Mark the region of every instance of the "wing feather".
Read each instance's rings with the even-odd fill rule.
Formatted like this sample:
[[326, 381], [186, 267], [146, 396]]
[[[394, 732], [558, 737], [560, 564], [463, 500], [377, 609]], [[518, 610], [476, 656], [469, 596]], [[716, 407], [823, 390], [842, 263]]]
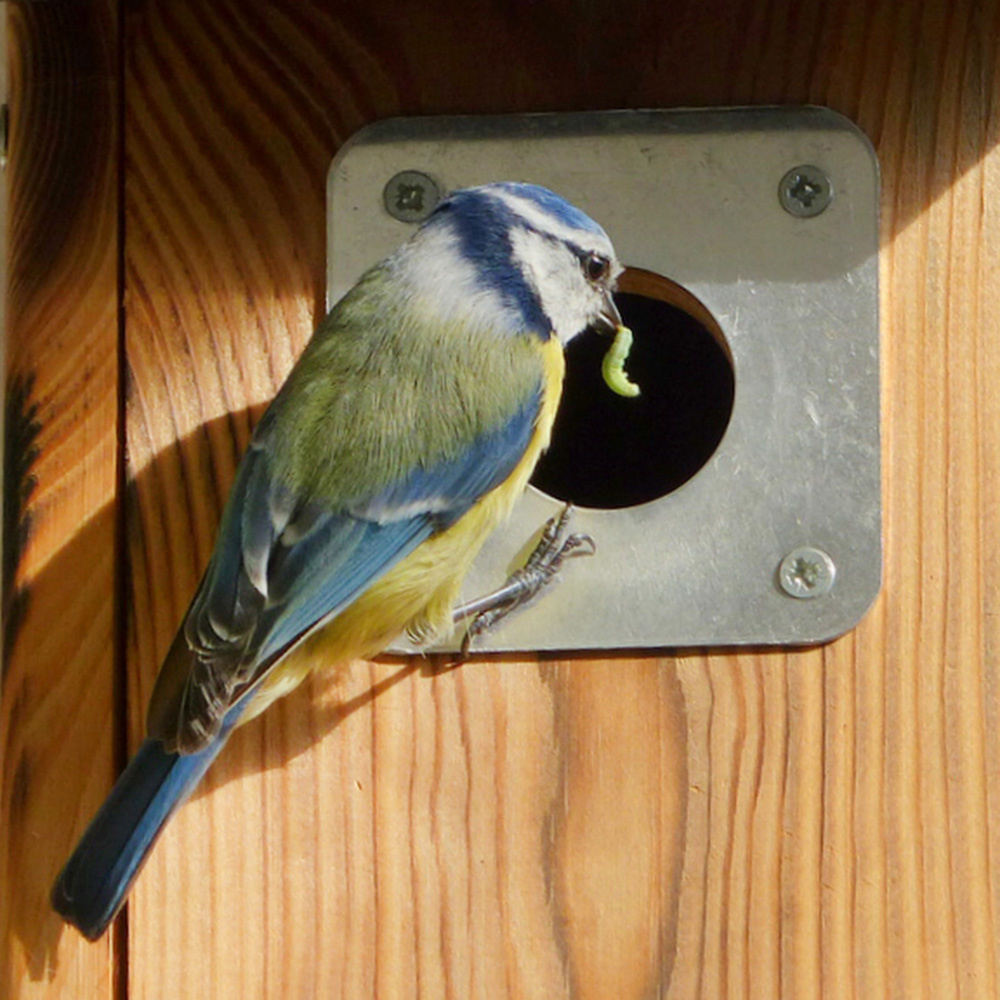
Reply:
[[[240, 467], [220, 527], [215, 552], [182, 628], [183, 642], [176, 641], [162, 670], [150, 704], [149, 731], [185, 754], [203, 748], [217, 732], [228, 710], [313, 629], [331, 620], [364, 590], [428, 538], [452, 524], [511, 473], [529, 445], [541, 407], [544, 377], [537, 347], [533, 367], [516, 361], [507, 383], [508, 405], [502, 410], [493, 391], [487, 413], [478, 413], [462, 393], [442, 395], [440, 385], [422, 401], [435, 412], [427, 418], [437, 429], [429, 461], [413, 460], [413, 426], [395, 419], [350, 410], [350, 400], [372, 398], [364, 389], [365, 378], [372, 379], [385, 406], [385, 371], [357, 353], [357, 345], [345, 337], [340, 357], [336, 323], [314, 342], [344, 370], [348, 391], [332, 396], [329, 384], [294, 375], [290, 379], [311, 402], [312, 409], [298, 411], [302, 427], [286, 422], [287, 411], [272, 406], [262, 420]], [[297, 480], [289, 475], [288, 453], [325, 434], [338, 442], [321, 473]], [[366, 422], [367, 449], [377, 457], [367, 491], [359, 484], [356, 455], [348, 454], [343, 422]], [[506, 345], [491, 333], [482, 351], [503, 351]], [[456, 362], [444, 348], [437, 365]], [[344, 475], [338, 478], [337, 461], [343, 459]], [[385, 350], [385, 336], [371, 338]]]

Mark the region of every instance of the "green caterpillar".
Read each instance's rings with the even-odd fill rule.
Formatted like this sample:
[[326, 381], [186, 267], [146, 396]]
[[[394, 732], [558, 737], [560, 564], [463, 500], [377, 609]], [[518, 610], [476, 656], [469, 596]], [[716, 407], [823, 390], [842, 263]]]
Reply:
[[619, 325], [615, 338], [611, 346], [605, 355], [602, 364], [602, 372], [605, 382], [612, 391], [624, 397], [637, 397], [640, 393], [640, 387], [631, 381], [623, 369], [632, 345], [633, 337], [632, 331], [623, 325]]

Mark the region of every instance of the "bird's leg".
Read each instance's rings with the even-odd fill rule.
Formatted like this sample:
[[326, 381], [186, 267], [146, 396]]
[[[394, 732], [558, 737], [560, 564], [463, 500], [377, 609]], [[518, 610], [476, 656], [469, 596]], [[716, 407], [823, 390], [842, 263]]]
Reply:
[[596, 545], [591, 537], [583, 533], [566, 534], [573, 507], [568, 503], [559, 516], [549, 519], [544, 527], [539, 541], [523, 566], [511, 574], [499, 589], [455, 609], [452, 619], [457, 623], [471, 618], [461, 648], [457, 665], [464, 661], [475, 638], [494, 627], [511, 613], [531, 601], [549, 584], [555, 579], [565, 559], [583, 555], [593, 555], [596, 551]]

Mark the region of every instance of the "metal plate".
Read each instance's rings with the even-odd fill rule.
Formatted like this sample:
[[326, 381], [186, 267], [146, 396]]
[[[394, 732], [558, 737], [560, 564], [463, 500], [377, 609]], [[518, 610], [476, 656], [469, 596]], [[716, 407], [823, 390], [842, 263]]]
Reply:
[[[411, 227], [389, 215], [382, 200], [386, 182], [403, 169], [425, 172], [445, 191], [495, 180], [528, 180], [554, 189], [605, 225], [624, 263], [668, 276], [698, 297], [719, 323], [731, 352], [737, 382], [732, 417], [721, 443], [703, 469], [677, 490], [655, 501], [619, 510], [579, 509], [573, 525], [596, 539], [598, 554], [569, 563], [560, 584], [476, 645], [493, 650], [589, 649], [820, 642], [853, 628], [873, 601], [881, 580], [878, 312], [878, 164], [868, 140], [850, 121], [824, 108], [689, 111], [631, 111], [578, 114], [389, 120], [367, 127], [343, 148], [330, 168], [328, 193], [328, 301], [335, 302], [369, 266], [405, 240]], [[510, 524], [488, 543], [467, 582], [463, 596], [470, 599], [498, 586], [545, 519], [561, 506], [532, 487], [520, 502]], [[793, 214], [782, 205], [780, 187], [789, 169], [814, 165], [832, 184], [832, 201], [823, 212]], [[800, 551], [818, 550], [828, 558], [803, 563]]]

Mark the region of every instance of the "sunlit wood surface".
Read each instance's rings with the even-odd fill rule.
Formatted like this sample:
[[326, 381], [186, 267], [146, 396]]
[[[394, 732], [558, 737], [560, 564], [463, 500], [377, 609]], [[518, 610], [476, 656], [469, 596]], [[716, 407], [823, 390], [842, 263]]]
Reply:
[[[8, 397], [22, 431], [7, 455], [7, 497], [22, 497], [5, 539], [14, 538], [2, 707], [2, 991], [8, 997], [693, 998], [997, 998], [1000, 967], [1000, 510], [1000, 5], [970, 0], [724, 0], [671, 3], [266, 3], [261, 0], [136, 0], [115, 11], [109, 3], [6, 5], [13, 52]], [[306, 340], [324, 298], [324, 176], [339, 145], [366, 122], [389, 115], [808, 102], [833, 106], [862, 125], [881, 156], [885, 575], [882, 597], [856, 631], [818, 650], [487, 659], [435, 678], [407, 660], [361, 663], [307, 686], [239, 733], [157, 847], [112, 938], [90, 946], [46, 913], [48, 885], [130, 746], [136, 745], [153, 676], [207, 561], [222, 502], [254, 422]], [[67, 157], [65, 133], [81, 100], [93, 112]]]

